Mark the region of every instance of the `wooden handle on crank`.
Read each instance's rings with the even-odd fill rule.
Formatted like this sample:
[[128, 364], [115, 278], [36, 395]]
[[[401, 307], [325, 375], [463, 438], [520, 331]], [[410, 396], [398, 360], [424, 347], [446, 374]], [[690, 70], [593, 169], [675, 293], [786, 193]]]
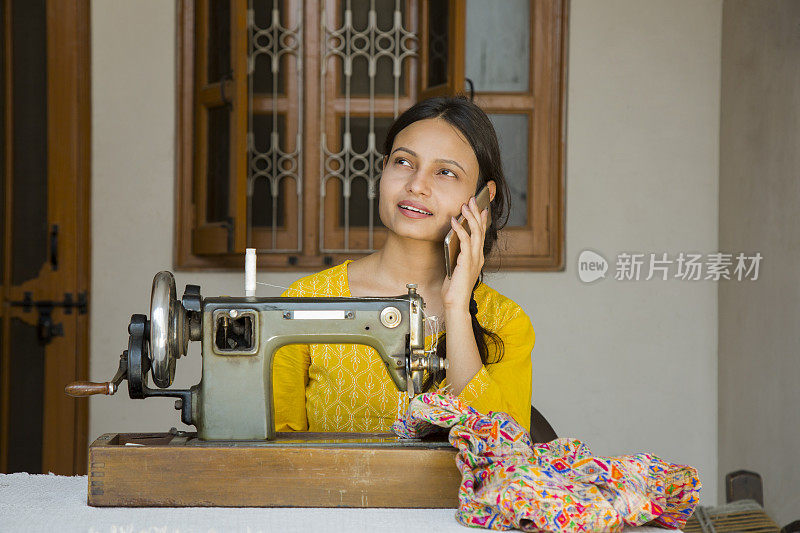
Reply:
[[77, 382], [73, 382], [65, 387], [65, 394], [75, 397], [83, 397], [98, 394], [112, 395], [116, 392], [116, 388], [112, 382], [100, 383], [79, 381]]

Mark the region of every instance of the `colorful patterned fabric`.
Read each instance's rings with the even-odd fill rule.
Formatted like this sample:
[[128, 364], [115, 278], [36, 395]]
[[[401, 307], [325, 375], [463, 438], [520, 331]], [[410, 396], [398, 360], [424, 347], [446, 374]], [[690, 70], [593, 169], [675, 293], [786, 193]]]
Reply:
[[462, 474], [456, 518], [463, 525], [497, 530], [520, 529], [526, 531], [556, 532], [569, 531], [620, 531], [624, 525], [655, 525], [676, 529], [682, 528], [697, 506], [701, 484], [696, 470], [689, 466], [673, 464], [647, 453], [614, 457], [594, 457], [587, 446], [578, 440], [562, 438], [543, 444], [532, 445], [529, 435], [508, 414], [497, 412], [483, 415], [452, 395], [436, 392], [415, 396], [406, 414], [396, 420], [393, 430], [402, 437], [418, 437], [449, 427], [449, 442], [458, 449], [456, 464]]

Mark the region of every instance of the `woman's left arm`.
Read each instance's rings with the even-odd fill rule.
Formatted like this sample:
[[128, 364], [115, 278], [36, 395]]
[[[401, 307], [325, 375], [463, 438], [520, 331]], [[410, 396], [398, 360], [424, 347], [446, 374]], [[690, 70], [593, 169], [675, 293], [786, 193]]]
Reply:
[[[459, 387], [459, 383], [453, 383], [449, 369], [447, 381], [452, 384], [454, 394], [466, 403], [480, 412], [485, 414], [491, 411], [509, 413], [524, 429], [529, 430], [532, 386], [532, 371], [531, 354], [535, 341], [535, 333], [529, 317], [518, 306], [515, 315], [495, 332], [502, 340], [504, 345], [502, 358], [499, 362], [486, 365], [481, 364], [470, 324], [467, 337], [464, 333], [460, 338], [463, 344], [472, 344], [478, 363], [476, 371]], [[447, 340], [448, 359], [451, 358], [450, 324], [448, 321]], [[457, 352], [466, 348], [461, 346], [454, 347], [453, 357], [458, 359]], [[464, 379], [459, 376], [452, 376], [458, 379]]]

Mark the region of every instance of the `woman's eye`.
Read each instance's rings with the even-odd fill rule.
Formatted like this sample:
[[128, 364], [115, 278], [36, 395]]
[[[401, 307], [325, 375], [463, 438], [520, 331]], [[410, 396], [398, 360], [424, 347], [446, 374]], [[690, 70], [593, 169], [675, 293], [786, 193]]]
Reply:
[[407, 159], [403, 158], [397, 158], [394, 163], [405, 166], [410, 166], [410, 163]]
[[455, 173], [448, 169], [442, 169], [441, 172], [446, 175], [453, 177], [457, 177]]

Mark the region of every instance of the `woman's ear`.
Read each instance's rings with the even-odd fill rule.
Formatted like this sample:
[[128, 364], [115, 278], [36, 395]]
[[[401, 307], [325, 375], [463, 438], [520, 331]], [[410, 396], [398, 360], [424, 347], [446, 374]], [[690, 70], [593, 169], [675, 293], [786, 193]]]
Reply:
[[389, 155], [384, 155], [384, 156], [381, 162], [381, 171], [383, 171], [384, 170], [388, 160]]
[[490, 198], [490, 202], [494, 199], [496, 192], [496, 184], [494, 180], [487, 181], [487, 185], [489, 189]]

